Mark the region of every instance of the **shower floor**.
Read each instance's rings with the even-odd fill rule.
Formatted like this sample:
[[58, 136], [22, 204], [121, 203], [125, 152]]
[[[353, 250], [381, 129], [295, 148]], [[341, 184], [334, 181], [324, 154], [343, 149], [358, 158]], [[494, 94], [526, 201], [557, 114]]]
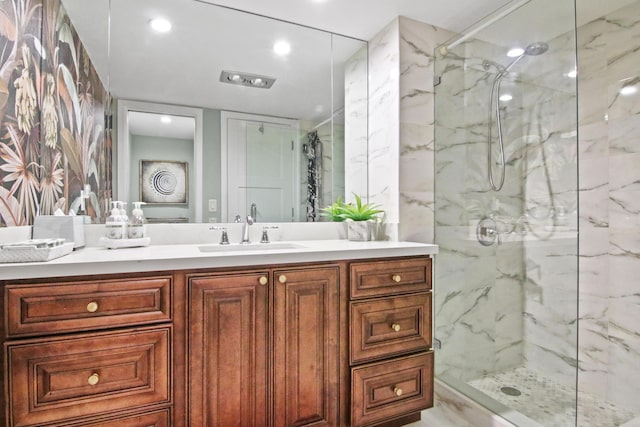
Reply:
[[[468, 382], [469, 385], [479, 390], [503, 404], [510, 407], [546, 427], [566, 427], [575, 425], [575, 392], [574, 388], [559, 384], [535, 371], [524, 367], [519, 367], [508, 371], [489, 375]], [[634, 418], [634, 413], [592, 396], [580, 393], [578, 408], [580, 427], [617, 427]], [[500, 391], [504, 386], [515, 388], [522, 393], [518, 396], [512, 396]]]

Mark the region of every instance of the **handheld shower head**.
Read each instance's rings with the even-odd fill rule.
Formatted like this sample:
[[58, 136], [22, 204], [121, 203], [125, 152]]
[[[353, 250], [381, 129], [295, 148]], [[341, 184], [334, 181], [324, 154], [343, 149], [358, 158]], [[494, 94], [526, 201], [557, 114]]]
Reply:
[[508, 73], [510, 69], [524, 57], [527, 56], [537, 56], [543, 54], [547, 51], [549, 47], [547, 43], [543, 42], [536, 42], [530, 44], [525, 48], [523, 53], [518, 56], [499, 73], [496, 77], [498, 80]]
[[543, 54], [547, 51], [549, 47], [547, 43], [543, 42], [536, 42], [529, 45], [525, 48], [524, 54], [530, 56], [537, 56]]

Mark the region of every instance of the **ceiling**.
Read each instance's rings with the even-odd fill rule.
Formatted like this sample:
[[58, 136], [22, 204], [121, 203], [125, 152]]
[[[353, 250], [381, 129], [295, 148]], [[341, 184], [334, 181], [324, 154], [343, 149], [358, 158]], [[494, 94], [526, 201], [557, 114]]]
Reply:
[[386, 25], [398, 16], [404, 16], [456, 32], [460, 32], [480, 19], [509, 2], [508, 0], [329, 0], [202, 0], [212, 3], [280, 19], [364, 40], [369, 40]]
[[[404, 16], [459, 33], [501, 7], [521, 0], [178, 0], [62, 0], [101, 78], [115, 98], [245, 112], [321, 122], [342, 106], [336, 100], [344, 99], [344, 85], [331, 85], [331, 72], [340, 83], [343, 62], [362, 46], [360, 40], [370, 40], [397, 16]], [[562, 13], [557, 13], [558, 0], [533, 0], [530, 7], [520, 9], [519, 17], [501, 20], [476, 36], [500, 45], [519, 41], [524, 45], [533, 41], [549, 39], [549, 35], [566, 32], [574, 14], [567, 1]], [[219, 83], [221, 70], [248, 72], [278, 78], [272, 89], [258, 89]], [[633, 0], [580, 0], [578, 4], [578, 22], [584, 22]], [[163, 13], [173, 21], [174, 28], [170, 34], [151, 34], [147, 25], [150, 17]], [[274, 41], [283, 34], [292, 41], [292, 53], [286, 58], [277, 58], [271, 49]], [[329, 31], [348, 37], [332, 37]], [[267, 19], [252, 14], [275, 18]]]

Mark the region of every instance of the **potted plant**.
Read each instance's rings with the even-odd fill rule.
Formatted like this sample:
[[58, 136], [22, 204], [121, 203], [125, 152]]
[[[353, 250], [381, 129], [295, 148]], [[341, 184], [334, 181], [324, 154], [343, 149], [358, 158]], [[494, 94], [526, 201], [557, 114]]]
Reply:
[[378, 215], [385, 212], [378, 207], [380, 206], [370, 203], [363, 204], [361, 198], [356, 194], [354, 194], [356, 203], [343, 203], [340, 197], [334, 204], [328, 206], [322, 210], [321, 215], [329, 218], [333, 221], [339, 222], [346, 221], [347, 225], [347, 236], [348, 240], [357, 241], [367, 241], [371, 240], [373, 225], [378, 218]]

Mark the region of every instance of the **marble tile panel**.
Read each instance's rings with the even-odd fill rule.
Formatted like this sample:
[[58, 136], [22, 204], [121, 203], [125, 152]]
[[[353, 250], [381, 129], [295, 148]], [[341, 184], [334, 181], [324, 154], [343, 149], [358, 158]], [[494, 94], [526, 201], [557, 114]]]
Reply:
[[573, 292], [544, 288], [542, 293], [533, 297], [528, 293], [525, 300], [524, 327], [524, 333], [525, 341], [524, 350], [526, 365], [532, 369], [547, 373], [553, 379], [564, 384], [575, 383], [575, 375], [577, 351], [577, 290]]
[[368, 178], [369, 201], [381, 205], [386, 214], [386, 221], [393, 223], [399, 223], [398, 191], [399, 187], [399, 182], [397, 170], [398, 160], [398, 146], [399, 130], [397, 118], [399, 114], [398, 81], [399, 60], [398, 45], [398, 20], [395, 19], [375, 36], [369, 43], [369, 146]]
[[[638, 370], [638, 361], [640, 357], [640, 339], [637, 333], [638, 303], [630, 304], [625, 301], [611, 303], [610, 313], [612, 317], [609, 329], [610, 336], [609, 377], [607, 391], [608, 400], [616, 404], [634, 411], [636, 414], [640, 414], [640, 401], [637, 397], [640, 393], [640, 370]], [[625, 321], [629, 319], [635, 315], [636, 322]], [[617, 318], [621, 319], [621, 324], [617, 324]], [[631, 328], [626, 327], [631, 324]]]
[[636, 3], [607, 16], [606, 19], [607, 25], [605, 37], [606, 37], [607, 48], [604, 52], [607, 58], [607, 63], [606, 74], [613, 80], [618, 80], [628, 78], [630, 71], [637, 71], [637, 53], [640, 46], [640, 26], [637, 21], [637, 17], [640, 12], [640, 8]]
[[640, 139], [640, 114], [635, 114], [618, 119], [610, 118], [607, 123], [608, 136], [609, 142], [609, 152], [611, 156], [635, 154], [640, 153], [640, 145], [638, 142]]
[[350, 141], [345, 146], [345, 162], [348, 166], [345, 170], [345, 194], [367, 194], [368, 190], [367, 177], [368, 122], [367, 118], [368, 64], [368, 52], [366, 46], [354, 54], [345, 64], [345, 141]]
[[609, 196], [608, 205], [609, 225], [612, 229], [619, 230], [628, 230], [631, 232], [640, 229], [640, 191], [612, 191]]
[[579, 390], [606, 399], [606, 387], [609, 370], [608, 304], [608, 296], [588, 294], [581, 291], [579, 305], [579, 344], [578, 361], [579, 373], [578, 378]]
[[401, 142], [400, 151], [400, 160], [399, 169], [401, 190], [406, 192], [419, 191], [433, 191], [435, 172], [434, 174], [433, 125], [405, 124], [401, 124], [400, 137]]
[[433, 225], [434, 211], [434, 193], [431, 191], [401, 191], [400, 196], [401, 213], [400, 234], [400, 239], [413, 242], [434, 243], [434, 229]]
[[580, 95], [579, 100], [578, 117], [578, 121], [581, 125], [585, 125], [595, 123], [601, 123], [606, 117], [608, 106], [608, 89], [607, 91], [608, 82], [606, 77], [602, 75], [598, 75], [593, 78], [587, 79], [582, 77], [579, 73], [578, 80]]
[[557, 291], [561, 290], [569, 293], [573, 292], [577, 292], [578, 268], [577, 247], [578, 241], [574, 238], [569, 238], [564, 243], [561, 239], [553, 240], [544, 244], [535, 241], [527, 244], [526, 249], [526, 257], [527, 279], [533, 283], [545, 289]]
[[598, 157], [581, 159], [579, 169], [580, 201], [579, 218], [581, 228], [607, 227], [609, 223], [609, 161], [608, 157]]
[[579, 289], [581, 297], [589, 295], [607, 299], [609, 292], [609, 228], [586, 227], [580, 226], [579, 253]]
[[609, 163], [609, 169], [610, 173], [609, 180], [610, 186], [612, 193], [620, 191], [640, 191], [640, 153], [635, 153], [633, 154], [610, 156]]
[[[608, 25], [603, 16], [588, 23], [581, 25], [577, 34], [577, 49], [579, 69], [579, 79], [591, 79], [595, 77], [600, 76], [606, 71], [607, 59], [603, 53], [608, 47], [606, 34]], [[585, 9], [580, 7], [576, 7], [578, 14]]]
[[424, 412], [421, 423], [410, 424], [411, 427], [424, 427], [422, 426], [437, 427], [514, 427], [514, 425], [503, 418], [487, 409], [483, 406], [464, 395], [442, 381], [436, 379], [434, 388], [436, 415], [432, 415], [432, 410]]
[[[640, 236], [637, 232], [630, 232], [626, 230], [610, 230], [609, 267], [609, 280], [610, 296], [613, 298], [639, 298], [640, 293], [637, 280], [640, 269]], [[634, 326], [631, 330], [638, 330], [638, 326]]]
[[[631, 116], [636, 116], [640, 114], [640, 96], [634, 95], [624, 95], [619, 92], [622, 88], [629, 85], [633, 85], [637, 86], [640, 76], [636, 70], [629, 67], [636, 66], [629, 64], [625, 69], [624, 74], [614, 81], [612, 76], [608, 74], [609, 81], [608, 92], [608, 103], [609, 107], [607, 113], [609, 120], [617, 120], [624, 119]], [[632, 59], [637, 63], [637, 56]]]
[[[609, 145], [612, 141], [613, 135], [608, 134], [613, 131], [605, 120], [602, 119], [595, 122], [586, 124], [580, 123], [578, 128], [579, 136], [579, 144], [578, 142], [580, 165], [585, 160], [595, 158], [603, 158], [608, 156], [610, 148]], [[616, 128], [620, 129], [621, 125]]]

